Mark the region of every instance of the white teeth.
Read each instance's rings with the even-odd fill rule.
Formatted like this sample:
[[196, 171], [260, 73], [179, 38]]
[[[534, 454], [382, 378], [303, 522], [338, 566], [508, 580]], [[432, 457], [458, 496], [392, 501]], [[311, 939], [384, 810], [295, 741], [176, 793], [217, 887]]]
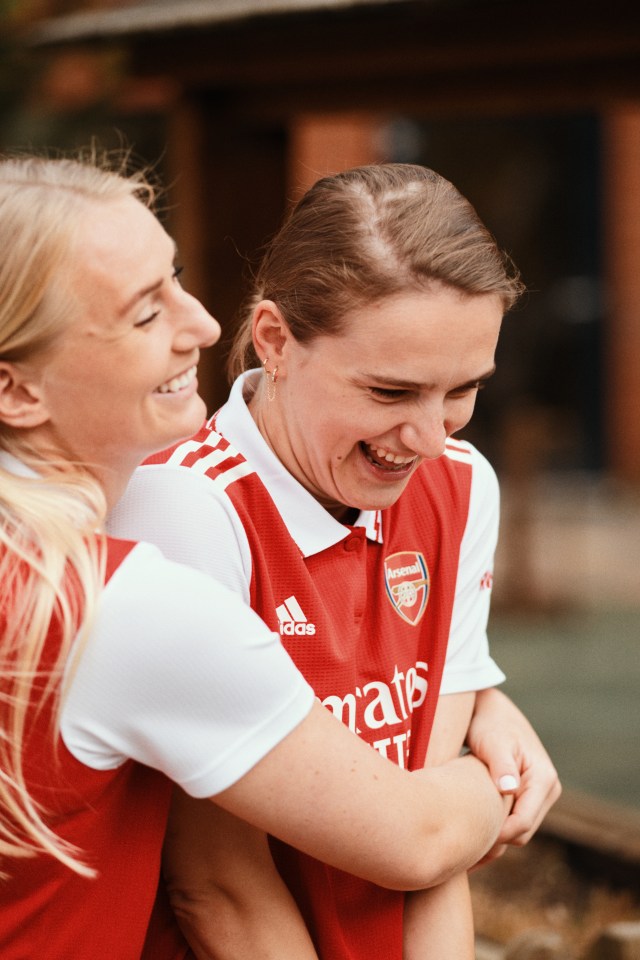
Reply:
[[197, 367], [195, 365], [185, 372], [185, 373], [173, 378], [160, 386], [157, 392], [164, 394], [169, 393], [175, 393], [186, 387], [190, 383], [195, 379]]
[[365, 444], [379, 460], [383, 460], [394, 465], [404, 465], [412, 462], [416, 459], [415, 456], [401, 456], [393, 453], [383, 448], [375, 447], [370, 444]]

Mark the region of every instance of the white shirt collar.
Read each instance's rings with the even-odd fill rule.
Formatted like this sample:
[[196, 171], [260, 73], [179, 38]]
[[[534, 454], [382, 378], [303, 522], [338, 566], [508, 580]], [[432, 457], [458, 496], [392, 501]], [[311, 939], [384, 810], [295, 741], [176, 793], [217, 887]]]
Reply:
[[[350, 529], [332, 517], [304, 487], [287, 471], [265, 441], [253, 419], [244, 398], [243, 393], [247, 381], [260, 375], [261, 370], [252, 370], [241, 375], [234, 383], [229, 398], [215, 418], [217, 428], [232, 445], [245, 456], [254, 468], [270, 494], [289, 532], [305, 557], [313, 555], [338, 543], [349, 535]], [[366, 537], [382, 543], [382, 523], [380, 511], [362, 511], [354, 524], [365, 528]]]

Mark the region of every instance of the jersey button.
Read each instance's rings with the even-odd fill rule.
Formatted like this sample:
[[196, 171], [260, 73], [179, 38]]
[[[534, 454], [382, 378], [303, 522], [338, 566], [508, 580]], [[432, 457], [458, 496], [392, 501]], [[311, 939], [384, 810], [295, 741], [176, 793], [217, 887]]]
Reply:
[[345, 551], [350, 552], [360, 551], [364, 544], [364, 537], [358, 535], [354, 535], [348, 537], [344, 542], [344, 547]]

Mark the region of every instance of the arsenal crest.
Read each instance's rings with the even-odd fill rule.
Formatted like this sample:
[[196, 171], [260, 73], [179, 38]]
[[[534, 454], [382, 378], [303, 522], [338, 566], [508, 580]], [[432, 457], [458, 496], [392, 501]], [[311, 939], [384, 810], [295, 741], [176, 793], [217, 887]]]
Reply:
[[412, 625], [417, 625], [423, 615], [427, 605], [429, 593], [429, 573], [423, 554], [413, 551], [403, 551], [389, 556], [384, 560], [385, 583], [387, 595], [395, 611], [407, 622]]

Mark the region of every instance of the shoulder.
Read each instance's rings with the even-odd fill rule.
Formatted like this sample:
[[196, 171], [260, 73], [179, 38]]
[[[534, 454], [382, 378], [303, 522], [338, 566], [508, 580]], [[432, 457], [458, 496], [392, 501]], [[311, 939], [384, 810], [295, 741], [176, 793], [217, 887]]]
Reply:
[[446, 443], [444, 453], [442, 459], [449, 463], [459, 463], [468, 465], [474, 472], [480, 474], [495, 475], [493, 468], [485, 456], [472, 443], [456, 438], [449, 438]]
[[255, 473], [255, 469], [243, 454], [208, 422], [196, 435], [151, 457], [137, 468], [128, 487], [127, 494], [137, 491], [159, 491], [178, 486], [191, 491], [207, 491], [208, 495], [223, 494], [233, 482]]
[[445, 453], [435, 460], [424, 461], [414, 475], [397, 505], [403, 516], [407, 514], [413, 516], [427, 504], [432, 512], [441, 517], [448, 524], [455, 517], [466, 525], [467, 530], [486, 524], [495, 525], [499, 514], [500, 494], [498, 481], [495, 471], [484, 455], [470, 443], [453, 438], [447, 442]]
[[[471, 443], [451, 437], [447, 442], [443, 455], [433, 460], [427, 460], [422, 463], [414, 477], [419, 480], [433, 492], [440, 489], [449, 495], [452, 489], [471, 490], [485, 490], [497, 491], [498, 483], [495, 471], [484, 455]], [[414, 488], [413, 480], [407, 490]]]
[[139, 476], [156, 475], [165, 471], [181, 474], [185, 473], [214, 480], [230, 471], [253, 472], [244, 455], [219, 432], [214, 429], [213, 421], [209, 421], [193, 436], [147, 459], [135, 472]]
[[101, 603], [101, 620], [109, 622], [114, 636], [116, 624], [121, 624], [125, 634], [137, 633], [136, 644], [157, 648], [164, 641], [172, 647], [176, 645], [176, 636], [199, 635], [204, 632], [209, 643], [213, 611], [215, 611], [215, 630], [242, 635], [245, 631], [261, 633], [264, 628], [258, 617], [237, 594], [204, 572], [166, 558], [157, 547], [149, 543], [135, 543], [124, 555], [105, 587]]
[[[203, 524], [219, 521], [220, 516], [233, 512], [227, 494], [231, 474], [224, 467], [240, 467], [243, 473], [249, 472], [244, 457], [238, 462], [238, 455], [225, 450], [216, 452], [206, 445], [199, 445], [196, 450], [185, 446], [179, 450], [179, 457], [161, 462], [144, 463], [135, 470], [123, 495], [110, 513], [107, 526], [109, 534], [116, 537], [129, 537], [157, 542], [158, 532], [170, 528], [189, 532], [194, 523]], [[194, 454], [196, 459], [189, 458], [189, 453]]]
[[440, 459], [450, 466], [459, 464], [471, 470], [473, 490], [489, 494], [497, 494], [498, 488], [498, 480], [494, 468], [485, 456], [471, 443], [451, 437], [446, 444], [444, 455]]
[[[245, 594], [251, 570], [251, 563], [245, 528], [245, 515], [250, 508], [251, 492], [245, 488], [252, 472], [245, 459], [226, 443], [218, 444], [219, 436], [210, 430], [205, 437], [201, 435], [175, 447], [165, 458], [152, 461], [137, 468], [123, 496], [111, 512], [107, 526], [110, 536], [131, 538], [157, 545], [166, 557], [203, 571]], [[242, 476], [246, 478], [245, 484], [230, 482]]]

